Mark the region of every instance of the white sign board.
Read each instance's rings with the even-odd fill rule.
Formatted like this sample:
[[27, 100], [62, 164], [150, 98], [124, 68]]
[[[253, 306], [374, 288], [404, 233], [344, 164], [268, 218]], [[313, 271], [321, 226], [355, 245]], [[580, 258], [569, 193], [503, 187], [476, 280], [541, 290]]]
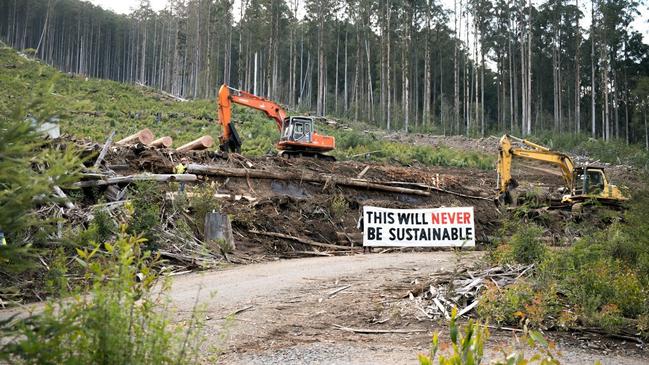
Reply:
[[475, 236], [474, 213], [473, 207], [456, 207], [425, 209], [393, 209], [368, 206], [363, 206], [363, 246], [400, 247], [475, 247]]

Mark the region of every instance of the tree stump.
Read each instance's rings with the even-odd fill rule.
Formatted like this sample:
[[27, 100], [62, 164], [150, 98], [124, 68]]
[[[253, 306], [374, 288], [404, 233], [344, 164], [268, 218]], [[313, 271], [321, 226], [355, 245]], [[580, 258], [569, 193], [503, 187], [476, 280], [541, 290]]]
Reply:
[[218, 251], [223, 250], [227, 252], [230, 252], [235, 249], [235, 246], [231, 224], [229, 217], [225, 214], [214, 212], [206, 214], [205, 218], [204, 231], [205, 240], [211, 250]]

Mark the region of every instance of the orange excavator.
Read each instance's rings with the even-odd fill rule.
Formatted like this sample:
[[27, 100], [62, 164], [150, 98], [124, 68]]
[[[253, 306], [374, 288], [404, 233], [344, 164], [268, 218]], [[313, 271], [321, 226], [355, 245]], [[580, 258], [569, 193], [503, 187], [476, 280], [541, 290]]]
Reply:
[[334, 157], [324, 153], [335, 149], [335, 137], [318, 134], [314, 127], [314, 118], [307, 116], [290, 116], [276, 103], [250, 93], [230, 87], [224, 84], [220, 87], [217, 100], [219, 121], [223, 130], [220, 140], [220, 150], [227, 152], [240, 152], [242, 141], [232, 121], [232, 102], [264, 112], [267, 117], [274, 120], [280, 132], [280, 139], [276, 146], [280, 156], [289, 157], [311, 157], [334, 161]]

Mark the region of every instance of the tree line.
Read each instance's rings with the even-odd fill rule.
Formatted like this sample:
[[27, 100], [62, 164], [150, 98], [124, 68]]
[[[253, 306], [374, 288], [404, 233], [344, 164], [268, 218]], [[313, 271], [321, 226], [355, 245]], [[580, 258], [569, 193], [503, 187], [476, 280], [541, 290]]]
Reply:
[[[444, 9], [439, 0], [243, 0], [237, 9], [231, 0], [170, 0], [162, 11], [153, 11], [148, 0], [141, 0], [133, 14], [119, 15], [80, 0], [0, 0], [0, 37], [18, 49], [29, 49], [38, 57], [64, 71], [120, 81], [140, 83], [188, 98], [212, 98], [221, 82], [245, 89], [300, 109], [366, 121], [383, 128], [474, 135], [504, 130], [525, 135], [538, 132], [583, 133], [607, 140], [617, 137], [628, 142], [648, 142], [646, 116], [648, 104], [649, 50], [640, 33], [629, 28], [642, 3], [635, 0], [547, 1], [537, 4], [523, 0], [455, 0], [453, 9]], [[591, 23], [584, 28], [586, 14]]]

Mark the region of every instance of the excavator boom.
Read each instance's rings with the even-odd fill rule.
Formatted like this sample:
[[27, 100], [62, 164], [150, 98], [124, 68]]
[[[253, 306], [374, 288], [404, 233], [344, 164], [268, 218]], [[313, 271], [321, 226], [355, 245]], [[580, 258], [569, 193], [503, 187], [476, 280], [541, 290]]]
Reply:
[[[499, 153], [499, 158], [497, 167], [497, 171], [499, 175], [499, 187], [500, 193], [505, 193], [511, 188], [515, 187], [517, 184], [511, 175], [512, 162], [513, 158], [521, 158], [529, 160], [546, 162], [559, 167], [564, 181], [567, 187], [573, 186], [573, 176], [574, 164], [568, 155], [561, 153], [552, 151], [548, 148], [537, 144], [527, 140], [508, 135], [504, 135], [500, 140]], [[520, 143], [529, 149], [513, 147], [512, 140]]]
[[[606, 204], [619, 204], [627, 199], [615, 185], [610, 184], [602, 168], [593, 166], [577, 167], [568, 155], [550, 150], [550, 149], [527, 140], [504, 134], [499, 143], [499, 158], [497, 164], [499, 201], [503, 200], [508, 203], [512, 202], [510, 191], [519, 186], [511, 175], [512, 161], [515, 158], [544, 162], [559, 167], [566, 187], [571, 193], [563, 197], [562, 202], [572, 204], [590, 199], [594, 199]], [[522, 147], [513, 147], [512, 141], [519, 143]]]
[[267, 116], [275, 121], [279, 130], [281, 130], [283, 121], [287, 116], [287, 113], [277, 104], [271, 101], [247, 92], [230, 87], [224, 84], [220, 87], [218, 95], [218, 109], [219, 121], [223, 128], [223, 137], [229, 140], [231, 129], [231, 106], [232, 102], [264, 112]]

